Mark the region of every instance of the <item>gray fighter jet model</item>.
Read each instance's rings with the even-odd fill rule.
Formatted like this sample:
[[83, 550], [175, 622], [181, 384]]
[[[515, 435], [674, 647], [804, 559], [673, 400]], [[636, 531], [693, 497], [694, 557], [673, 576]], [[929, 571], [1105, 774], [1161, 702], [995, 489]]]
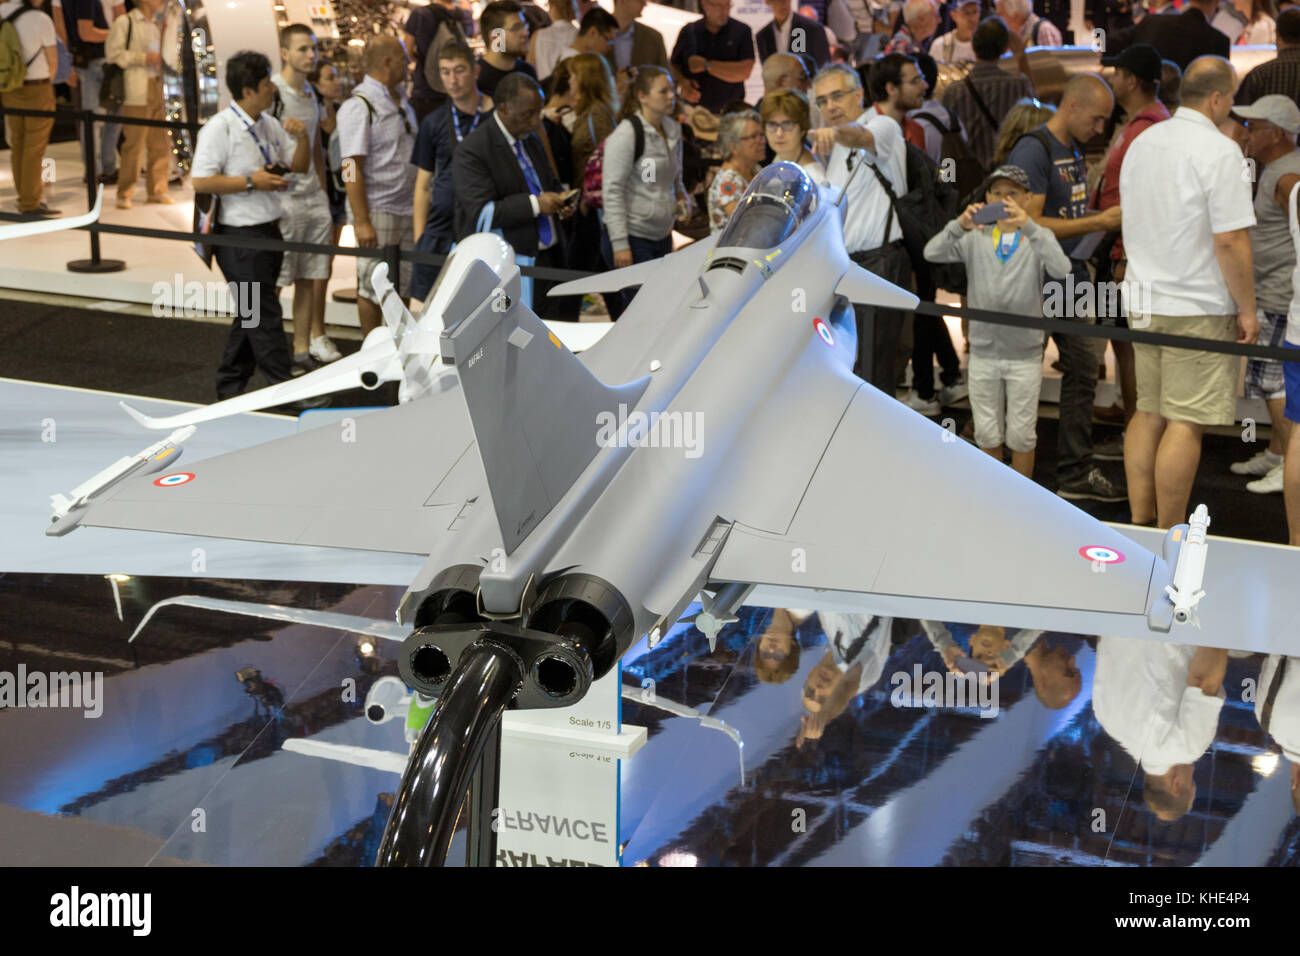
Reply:
[[383, 864], [440, 862], [474, 765], [505, 708], [572, 705], [644, 634], [664, 633], [702, 591], [706, 618], [716, 628], [757, 584], [787, 593], [789, 606], [1177, 640], [1198, 597], [1203, 551], [1176, 580], [1172, 570], [1187, 527], [1169, 533], [1163, 557], [1143, 548], [856, 377], [854, 303], [908, 310], [918, 299], [850, 262], [842, 241], [843, 201], [834, 202], [796, 165], [778, 162], [756, 176], [723, 233], [657, 260], [558, 286], [555, 296], [642, 287], [614, 330], [580, 356], [572, 354], [486, 263], [473, 262], [448, 301], [439, 351], [444, 366], [423, 398], [354, 419], [352, 435], [324, 426], [152, 478], [129, 477], [79, 505], [82, 525], [428, 555], [397, 610], [398, 624], [411, 628], [399, 661], [406, 685], [439, 703], [415, 748], [380, 851]]

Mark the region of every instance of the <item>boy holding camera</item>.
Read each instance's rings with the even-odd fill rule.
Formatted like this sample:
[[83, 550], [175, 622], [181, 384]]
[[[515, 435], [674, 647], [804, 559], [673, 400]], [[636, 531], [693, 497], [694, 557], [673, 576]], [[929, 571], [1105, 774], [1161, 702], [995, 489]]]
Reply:
[[[1025, 211], [1031, 188], [1025, 171], [1016, 166], [999, 166], [983, 184], [985, 203], [974, 203], [927, 243], [923, 255], [931, 262], [964, 262], [968, 276], [967, 304], [970, 308], [1041, 317], [1044, 273], [1059, 279], [1071, 272], [1071, 263], [1051, 231], [1035, 223]], [[1004, 444], [1011, 452], [1011, 467], [1027, 477], [1032, 477], [1035, 453], [1038, 400], [1042, 376], [1043, 331], [971, 320], [969, 332], [970, 352], [968, 378], [977, 447], [1002, 461]]]

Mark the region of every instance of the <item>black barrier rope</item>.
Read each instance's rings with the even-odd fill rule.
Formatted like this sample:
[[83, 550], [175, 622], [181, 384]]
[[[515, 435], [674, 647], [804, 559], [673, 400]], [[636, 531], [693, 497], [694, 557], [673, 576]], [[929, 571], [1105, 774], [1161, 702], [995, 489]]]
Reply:
[[1000, 313], [960, 306], [944, 306], [936, 303], [922, 302], [913, 311], [917, 313], [936, 316], [953, 315], [963, 318], [995, 324], [1044, 330], [1048, 332], [1083, 337], [1128, 341], [1136, 343], [1239, 355], [1250, 358], [1283, 361], [1300, 361], [1300, 349], [1267, 346], [1249, 345], [1241, 343], [1197, 338], [1130, 328], [1097, 325], [1084, 321]]
[[[1300, 361], [1300, 349], [1252, 345], [1095, 324], [1091, 322], [994, 312], [969, 307], [920, 302], [911, 312], [940, 317], [951, 315], [970, 320], [1083, 337], [1127, 341], [1142, 344], [1237, 355], [1255, 359], [1288, 362]], [[346, 247], [285, 241], [242, 235], [205, 234], [124, 226], [96, 222], [77, 227], [92, 233], [92, 240], [99, 233], [278, 251], [383, 259], [398, 265], [404, 260], [419, 264], [442, 266], [449, 256], [391, 245], [380, 247]], [[201, 126], [195, 123], [134, 118], [84, 111], [51, 111], [11, 108], [0, 105], [0, 114], [74, 119], [159, 127], [196, 132]], [[589, 277], [600, 273], [532, 266], [520, 267], [521, 274], [533, 278], [562, 282]], [[0, 221], [24, 221], [21, 217], [0, 213]]]
[[192, 122], [162, 120], [128, 117], [117, 114], [108, 114], [85, 110], [60, 110], [50, 111], [0, 106], [0, 115], [8, 114], [41, 118], [66, 118], [81, 121], [88, 119], [93, 121], [126, 125], [134, 125], [178, 129], [197, 133], [201, 128], [201, 124]]

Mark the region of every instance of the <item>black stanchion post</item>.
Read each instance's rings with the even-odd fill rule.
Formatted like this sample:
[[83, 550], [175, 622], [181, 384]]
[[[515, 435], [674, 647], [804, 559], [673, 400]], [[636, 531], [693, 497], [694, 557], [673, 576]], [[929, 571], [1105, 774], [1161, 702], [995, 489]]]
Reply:
[[[93, 110], [86, 109], [81, 111], [82, 145], [85, 174], [88, 209], [93, 209], [98, 191], [98, 176], [94, 153]], [[105, 273], [125, 270], [125, 261], [117, 259], [102, 259], [100, 252], [100, 241], [98, 231], [89, 230], [91, 251], [91, 258], [68, 261], [66, 266], [69, 271], [80, 273]]]
[[387, 264], [389, 278], [400, 298], [405, 297], [405, 290], [401, 286], [401, 275], [400, 271], [401, 261], [401, 246], [396, 243], [385, 248], [384, 260]]

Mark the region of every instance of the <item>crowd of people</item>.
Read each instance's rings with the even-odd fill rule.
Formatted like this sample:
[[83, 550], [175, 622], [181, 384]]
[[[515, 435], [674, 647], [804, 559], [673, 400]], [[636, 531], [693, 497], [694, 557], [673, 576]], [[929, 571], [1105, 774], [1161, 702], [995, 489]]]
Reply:
[[[852, 261], [929, 299], [937, 295], [940, 264], [964, 265], [964, 304], [976, 309], [1041, 316], [1052, 289], [1111, 282], [1146, 291], [1130, 311], [1084, 308], [1063, 317], [1232, 341], [1300, 344], [1300, 329], [1290, 329], [1296, 226], [1291, 190], [1300, 180], [1300, 8], [1201, 0], [1120, 10], [1102, 0], [1088, 5], [1086, 25], [1108, 31], [1104, 71], [1073, 76], [1054, 107], [1037, 99], [1023, 51], [1063, 40], [1059, 5], [973, 0], [834, 0], [824, 5], [768, 0], [773, 20], [757, 32], [731, 16], [730, 0], [698, 0], [702, 17], [684, 26], [670, 52], [659, 33], [638, 19], [646, 0], [615, 0], [612, 13], [588, 0], [552, 0], [549, 26], [535, 30], [537, 7], [514, 0], [492, 0], [475, 21], [453, 1], [414, 9], [400, 36], [375, 35], [363, 49], [360, 77], [346, 97], [337, 67], [320, 60], [312, 29], [298, 23], [282, 30], [279, 71], [260, 53], [242, 52], [226, 61], [232, 104], [202, 127], [191, 168], [196, 192], [220, 197], [217, 230], [327, 245], [351, 222], [359, 247], [403, 246], [440, 254], [474, 231], [498, 231], [524, 264], [597, 271], [658, 258], [671, 250], [674, 229], [698, 237], [723, 229], [758, 169], [773, 162], [795, 162], [828, 191], [849, 189], [843, 239]], [[1223, 354], [1113, 342], [1120, 402], [1101, 414], [1126, 428], [1123, 439], [1094, 440], [1095, 396], [1104, 353], [1093, 338], [1053, 333], [1061, 379], [1055, 486], [1062, 497], [1130, 503], [1135, 522], [1166, 526], [1185, 519], [1205, 429], [1234, 422], [1237, 359]], [[975, 444], [1028, 476], [1033, 475], [1045, 335], [1042, 331], [978, 321], [966, 327], [967, 373], [946, 325], [936, 317], [860, 307], [859, 375], [892, 396], [912, 372], [906, 402], [928, 416], [969, 395]], [[339, 358], [323, 327], [329, 256], [223, 247], [215, 252], [227, 280], [259, 283], [261, 320], [254, 328], [236, 321], [217, 380], [221, 398], [242, 392], [257, 368], [273, 383]], [[64, 0], [89, 52], [81, 89], [91, 92], [105, 62], [124, 68], [126, 116], [161, 116], [157, 0], [138, 0], [129, 15], [114, 15], [106, 0]], [[1245, 396], [1266, 401], [1274, 424], [1270, 446], [1232, 468], [1262, 494], [1290, 488], [1292, 541], [1300, 544], [1300, 454], [1288, 454], [1300, 405], [1300, 377], [1287, 400], [1292, 363], [1251, 361]], [[119, 154], [106, 128], [99, 148], [122, 207], [130, 207], [143, 160], [149, 202], [168, 202], [164, 131], [128, 126]], [[923, 257], [908, 249], [897, 201], [917, 188], [917, 170], [952, 168], [958, 168], [956, 216], [926, 237]], [[51, 216], [30, 173], [39, 122], [10, 118], [20, 211]], [[1232, 43], [1256, 41], [1266, 25], [1279, 54], [1240, 79], [1225, 58]], [[49, 55], [28, 65], [31, 82], [4, 96], [7, 106], [44, 104]], [[428, 296], [438, 269], [404, 260], [397, 287], [414, 301]], [[363, 333], [381, 322], [380, 307], [361, 258], [357, 306]], [[578, 319], [582, 298], [544, 299], [549, 282], [537, 280], [533, 296], [553, 318]], [[16, 17], [25, 48], [49, 52], [50, 21]], [[293, 347], [286, 342], [276, 288], [293, 287]], [[40, 8], [47, 0], [10, 0], [0, 17]], [[758, 68], [765, 94], [747, 103], [745, 81]], [[966, 65], [939, 92], [939, 64]], [[1111, 140], [1102, 162], [1087, 162], [1087, 145]], [[628, 300], [609, 294], [603, 306], [617, 320]], [[1123, 460], [1124, 479], [1102, 463]], [[852, 175], [865, 160], [873, 175]]]

